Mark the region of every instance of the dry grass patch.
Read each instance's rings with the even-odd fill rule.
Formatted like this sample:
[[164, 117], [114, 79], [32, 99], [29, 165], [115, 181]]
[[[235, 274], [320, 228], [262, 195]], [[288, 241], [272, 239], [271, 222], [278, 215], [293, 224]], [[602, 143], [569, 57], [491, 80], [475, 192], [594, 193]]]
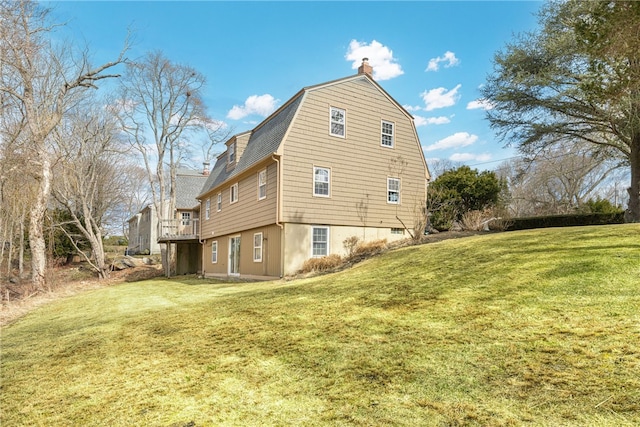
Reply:
[[6, 325], [25, 315], [36, 308], [46, 304], [90, 290], [97, 289], [125, 282], [135, 282], [163, 276], [162, 265], [157, 265], [142, 266], [125, 270], [112, 272], [110, 278], [106, 280], [100, 280], [95, 277], [95, 273], [85, 268], [80, 268], [71, 266], [57, 267], [50, 271], [47, 288], [44, 292], [38, 292], [33, 288], [28, 279], [22, 279], [14, 284], [8, 281], [0, 282], [0, 295], [4, 296], [0, 301], [0, 326]]
[[300, 272], [302, 274], [312, 272], [324, 272], [329, 271], [335, 269], [343, 264], [343, 259], [340, 255], [332, 254], [327, 256], [316, 258], [311, 258], [305, 261], [302, 268]]
[[639, 326], [640, 226], [626, 225], [526, 231], [481, 236], [395, 250], [363, 262], [348, 271], [297, 281], [235, 284], [188, 279], [177, 281], [153, 280], [96, 290], [46, 306], [4, 329], [2, 345], [1, 417], [7, 425], [75, 425], [318, 426], [425, 426], [462, 425], [477, 426], [566, 425], [631, 426], [640, 424], [640, 355]]

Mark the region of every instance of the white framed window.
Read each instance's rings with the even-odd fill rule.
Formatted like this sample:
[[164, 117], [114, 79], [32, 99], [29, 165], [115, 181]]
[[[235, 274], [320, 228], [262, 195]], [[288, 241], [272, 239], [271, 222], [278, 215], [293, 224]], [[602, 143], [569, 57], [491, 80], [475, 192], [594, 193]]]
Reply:
[[262, 233], [255, 233], [253, 237], [253, 261], [256, 262], [261, 262], [262, 260], [263, 235]]
[[330, 169], [322, 167], [313, 167], [313, 186], [314, 184], [313, 194], [314, 196], [325, 197], [330, 197]]
[[232, 164], [235, 163], [236, 159], [236, 143], [234, 142], [228, 146], [227, 153], [228, 164]]
[[329, 227], [321, 226], [312, 226], [312, 239], [311, 256], [315, 258], [320, 257], [327, 256], [329, 253]]
[[191, 216], [191, 212], [183, 212], [181, 213], [182, 225], [185, 226], [186, 226], [190, 225]]
[[230, 188], [230, 203], [234, 203], [238, 201], [238, 183], [234, 183]]
[[346, 110], [334, 107], [330, 107], [330, 135], [344, 138], [346, 134], [346, 116], [345, 111]]
[[400, 178], [387, 177], [387, 202], [391, 204], [400, 204]]
[[217, 196], [217, 212], [220, 212], [222, 208], [222, 193], [218, 193]]
[[211, 261], [213, 264], [217, 263], [218, 259], [218, 243], [217, 241], [213, 241], [211, 245], [211, 253], [212, 253], [211, 257]]
[[212, 199], [208, 198], [205, 203], [205, 219], [208, 220], [210, 219], [210, 214], [211, 200]]
[[391, 234], [396, 234], [403, 235], [404, 233], [404, 229], [402, 228], [391, 228]]
[[262, 199], [266, 198], [267, 184], [267, 170], [265, 169], [258, 173], [258, 200], [262, 200]]
[[382, 120], [381, 125], [381, 146], [393, 148], [394, 146], [394, 123], [388, 121]]

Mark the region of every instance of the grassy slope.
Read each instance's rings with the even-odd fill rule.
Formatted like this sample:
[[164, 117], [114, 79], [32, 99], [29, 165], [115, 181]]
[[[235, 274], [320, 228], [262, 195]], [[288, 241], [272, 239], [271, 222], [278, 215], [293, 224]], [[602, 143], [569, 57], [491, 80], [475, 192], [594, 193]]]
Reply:
[[1, 412], [2, 425], [156, 425], [160, 426], [205, 425], [554, 425], [640, 425], [640, 226], [634, 225], [538, 230], [481, 236], [398, 250], [368, 261], [348, 271], [302, 281], [232, 285], [194, 280], [131, 283], [94, 291], [46, 306], [2, 331]]

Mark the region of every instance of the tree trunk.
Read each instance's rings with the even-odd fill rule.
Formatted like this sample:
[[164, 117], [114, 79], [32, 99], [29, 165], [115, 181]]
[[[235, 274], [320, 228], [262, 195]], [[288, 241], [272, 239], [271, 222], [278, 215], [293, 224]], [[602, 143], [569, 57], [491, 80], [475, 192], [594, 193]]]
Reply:
[[[7, 241], [7, 233], [6, 224], [4, 220], [1, 215], [2, 213], [0, 210], [0, 233], [1, 231], [0, 238], [0, 269], [1, 269], [4, 261], [5, 247]], [[1, 195], [0, 193], [0, 200], [2, 200]]]
[[41, 170], [38, 179], [38, 187], [34, 202], [30, 212], [29, 233], [29, 241], [31, 253], [31, 276], [32, 284], [40, 291], [44, 290], [46, 282], [45, 276], [46, 270], [46, 245], [44, 235], [44, 221], [47, 208], [47, 203], [49, 199], [51, 180], [50, 161], [46, 152], [40, 152], [38, 155], [40, 159]]
[[628, 215], [627, 222], [640, 222], [640, 134], [637, 134], [634, 138], [631, 144], [630, 161], [630, 171], [631, 178], [630, 187], [628, 188], [629, 198]]
[[105, 257], [104, 246], [102, 242], [102, 236], [98, 229], [97, 233], [94, 229], [89, 229], [89, 233], [84, 233], [89, 241], [92, 251], [92, 257], [95, 264], [95, 269], [98, 275], [98, 279], [108, 279], [110, 275], [110, 270], [105, 261]]
[[0, 266], [4, 258], [5, 242], [9, 242], [9, 245], [7, 249], [7, 262], [6, 271], [7, 277], [10, 277], [12, 273], [12, 264], [11, 266], [13, 247], [15, 243], [13, 219], [6, 221], [8, 222], [7, 226], [3, 229], [2, 247], [0, 250]]
[[20, 238], [19, 253], [19, 277], [23, 279], [24, 273], [24, 253], [25, 243], [24, 239], [25, 233], [25, 219], [26, 213], [23, 207], [23, 211], [21, 215], [20, 224], [20, 235], [19, 240]]
[[104, 246], [102, 242], [102, 236], [98, 229], [98, 232], [94, 234], [94, 238], [91, 244], [93, 248], [94, 257], [98, 271], [98, 275], [100, 279], [108, 279], [110, 275], [110, 270], [105, 261], [105, 257]]
[[[15, 244], [15, 240], [13, 236], [12, 236], [10, 240], [9, 239], [10, 243], [8, 250], [7, 257], [7, 277], [11, 277], [13, 272], [12, 265], [14, 248]], [[11, 227], [11, 231], [14, 232], [13, 228], [14, 226], [12, 222]]]
[[108, 279], [110, 275], [110, 268], [106, 265], [104, 251], [99, 249], [97, 252], [94, 252], [94, 257], [95, 257], [98, 274], [99, 279]]

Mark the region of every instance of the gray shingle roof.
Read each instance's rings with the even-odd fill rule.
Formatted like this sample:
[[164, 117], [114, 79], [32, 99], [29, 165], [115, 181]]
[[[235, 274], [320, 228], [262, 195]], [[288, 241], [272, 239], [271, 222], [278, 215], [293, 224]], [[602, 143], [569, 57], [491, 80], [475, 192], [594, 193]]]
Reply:
[[220, 181], [220, 177], [225, 175], [226, 165], [226, 156], [220, 156], [216, 162], [207, 179], [201, 189], [200, 194], [201, 195], [212, 189], [224, 180]]
[[226, 156], [220, 156], [202, 189], [201, 194], [209, 191], [224, 182], [228, 179], [242, 172], [258, 162], [269, 156], [277, 151], [301, 102], [303, 92], [299, 92], [284, 108], [257, 127], [252, 133], [245, 149], [236, 166], [233, 170], [227, 171], [226, 164]]
[[233, 170], [227, 171], [226, 165], [227, 159], [224, 155], [219, 157], [213, 169], [201, 190], [200, 195], [210, 191], [234, 176], [239, 174], [277, 151], [297, 111], [306, 92], [318, 89], [328, 85], [339, 83], [344, 81], [362, 79], [364, 84], [373, 84], [411, 118], [409, 113], [399, 104], [378, 84], [372, 79], [364, 74], [358, 74], [311, 86], [305, 87], [284, 104], [281, 108], [251, 131], [251, 135], [246, 147], [236, 166]]
[[208, 177], [201, 172], [188, 170], [179, 170], [176, 175], [176, 209], [190, 209], [197, 205], [198, 203], [196, 199]]

